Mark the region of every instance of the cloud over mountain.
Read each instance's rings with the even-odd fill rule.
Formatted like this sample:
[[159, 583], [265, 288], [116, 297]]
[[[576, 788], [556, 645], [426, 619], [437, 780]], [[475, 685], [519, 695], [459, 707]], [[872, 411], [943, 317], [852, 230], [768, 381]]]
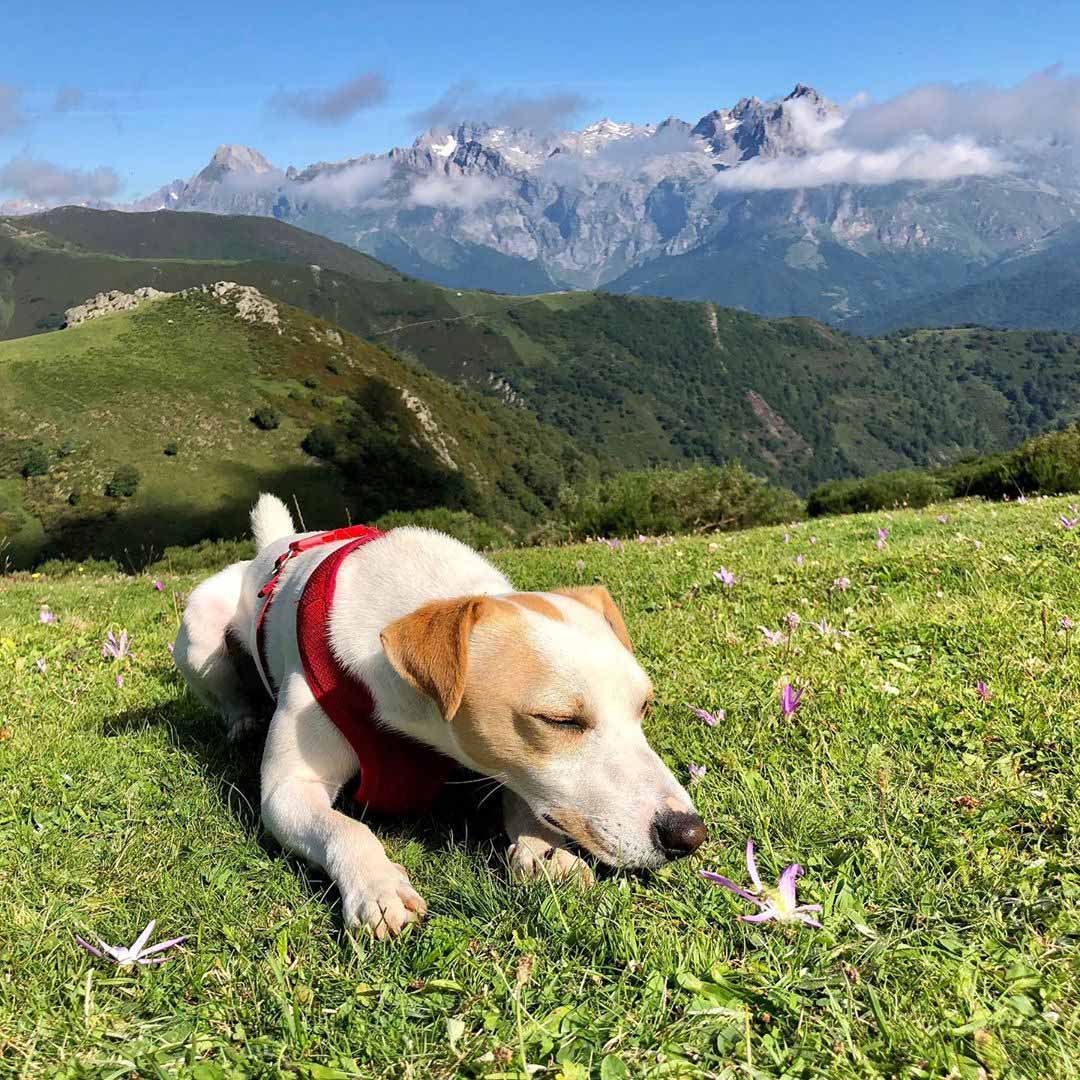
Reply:
[[981, 140], [1009, 140], [1052, 137], [1075, 137], [1080, 135], [1080, 78], [1065, 75], [1059, 65], [1033, 74], [1012, 87], [997, 87], [982, 83], [962, 84], [936, 83], [919, 85], [883, 103], [868, 103], [851, 111], [842, 133], [843, 140], [876, 147], [919, 134], [942, 140], [964, 135]]
[[0, 190], [37, 203], [58, 203], [87, 200], [96, 201], [112, 197], [120, 189], [120, 179], [114, 170], [108, 167], [101, 167], [87, 171], [64, 167], [51, 162], [24, 155], [10, 159], [0, 170]]
[[479, 121], [498, 126], [522, 129], [540, 134], [556, 130], [568, 124], [589, 102], [580, 95], [566, 90], [531, 96], [507, 90], [490, 94], [479, 93], [472, 82], [462, 81], [451, 86], [429, 107], [411, 114], [408, 119], [416, 128], [424, 130], [465, 121]]
[[280, 91], [269, 100], [270, 107], [277, 112], [296, 115], [313, 123], [325, 126], [336, 126], [342, 124], [363, 110], [380, 104], [387, 98], [388, 84], [383, 75], [377, 72], [365, 72], [342, 84], [323, 90], [306, 89], [295, 91]]

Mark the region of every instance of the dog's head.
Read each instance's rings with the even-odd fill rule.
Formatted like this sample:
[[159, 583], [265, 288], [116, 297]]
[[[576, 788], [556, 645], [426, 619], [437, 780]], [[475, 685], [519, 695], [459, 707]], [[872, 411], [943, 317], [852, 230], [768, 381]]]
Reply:
[[398, 674], [435, 701], [449, 726], [457, 758], [472, 769], [502, 780], [529, 805], [536, 817], [610, 865], [648, 868], [695, 851], [705, 837], [705, 828], [688, 795], [646, 741], [641, 724], [653, 697], [652, 684], [636, 659], [621, 614], [604, 587], [591, 587], [553, 592], [470, 597], [434, 602], [391, 624], [381, 634], [385, 652]]

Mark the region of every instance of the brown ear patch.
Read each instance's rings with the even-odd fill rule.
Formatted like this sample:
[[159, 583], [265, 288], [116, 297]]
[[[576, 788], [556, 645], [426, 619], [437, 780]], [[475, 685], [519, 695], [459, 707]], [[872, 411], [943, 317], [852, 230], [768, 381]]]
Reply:
[[477, 596], [431, 602], [388, 625], [379, 635], [383, 649], [398, 674], [417, 689], [431, 697], [439, 705], [445, 719], [451, 720], [460, 707], [465, 688], [470, 634], [477, 621], [496, 605], [489, 597]]
[[558, 607], [540, 593], [515, 593], [505, 597], [516, 605], [556, 621], [565, 621], [565, 617]]
[[553, 590], [558, 594], [566, 596], [581, 603], [602, 615], [622, 644], [633, 654], [634, 650], [623, 619], [619, 610], [607, 589], [602, 586], [587, 586]]

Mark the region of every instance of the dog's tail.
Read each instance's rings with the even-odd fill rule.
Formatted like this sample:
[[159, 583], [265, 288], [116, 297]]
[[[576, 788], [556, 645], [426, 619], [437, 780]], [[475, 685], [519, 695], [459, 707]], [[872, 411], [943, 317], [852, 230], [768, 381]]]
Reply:
[[268, 493], [261, 493], [251, 512], [251, 525], [257, 551], [261, 551], [270, 544], [296, 532], [292, 517], [285, 504], [277, 497]]

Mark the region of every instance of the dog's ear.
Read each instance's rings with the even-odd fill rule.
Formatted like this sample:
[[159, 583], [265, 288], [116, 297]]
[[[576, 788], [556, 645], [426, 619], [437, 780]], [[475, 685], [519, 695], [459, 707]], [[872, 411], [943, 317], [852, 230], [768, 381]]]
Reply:
[[494, 602], [487, 597], [477, 596], [431, 602], [392, 623], [381, 632], [380, 639], [385, 653], [398, 674], [418, 690], [428, 695], [438, 704], [445, 719], [451, 720], [460, 707], [466, 684], [469, 638], [474, 625]]
[[571, 588], [556, 589], [555, 592], [573, 599], [596, 611], [601, 614], [622, 644], [633, 654], [634, 649], [621, 614], [609, 592], [604, 586], [587, 586]]

